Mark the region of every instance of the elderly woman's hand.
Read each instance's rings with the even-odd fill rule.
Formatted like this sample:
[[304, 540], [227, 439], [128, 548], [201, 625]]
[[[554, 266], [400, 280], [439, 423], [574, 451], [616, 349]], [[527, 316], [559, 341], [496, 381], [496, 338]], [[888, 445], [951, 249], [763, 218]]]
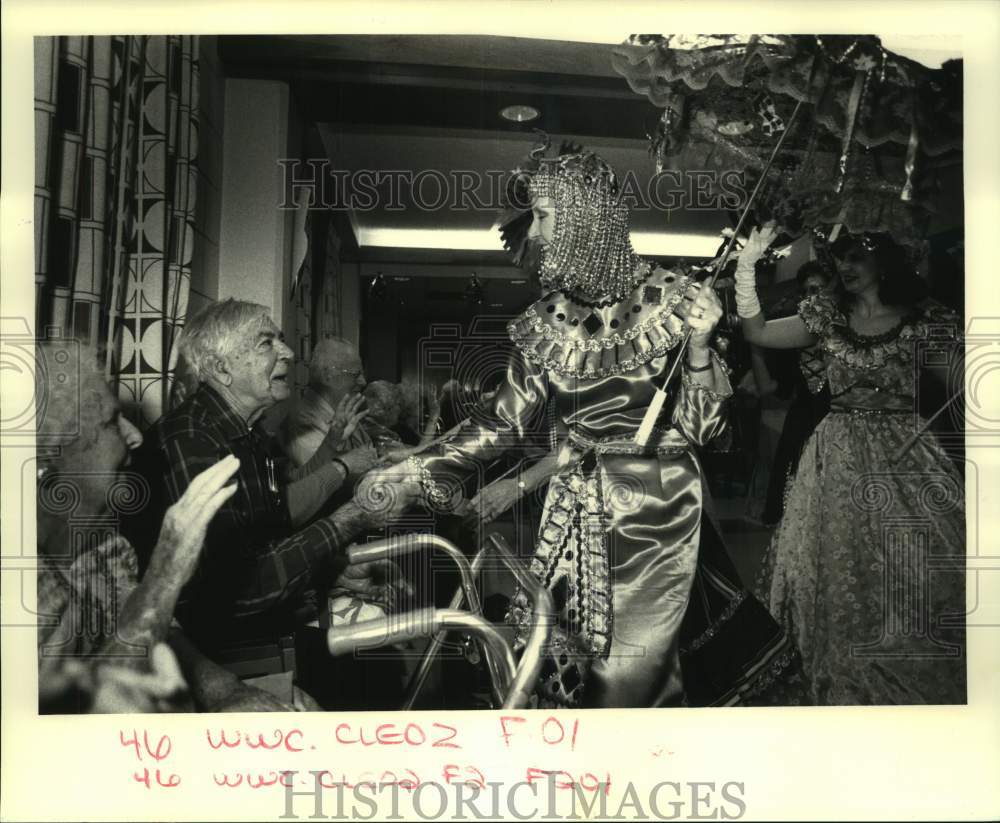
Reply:
[[336, 444], [342, 447], [354, 433], [362, 420], [370, 411], [363, 408], [366, 402], [364, 396], [360, 394], [344, 395], [338, 404], [327, 436]]
[[90, 711], [94, 713], [122, 713], [190, 711], [193, 707], [189, 691], [174, 653], [166, 643], [158, 643], [152, 649], [147, 663], [145, 659], [128, 664], [116, 662], [99, 664], [94, 667], [93, 700]]
[[176, 581], [187, 582], [193, 573], [199, 557], [209, 523], [222, 506], [236, 491], [238, 483], [228, 483], [241, 464], [235, 456], [229, 455], [194, 478], [180, 499], [166, 511], [157, 544], [152, 557], [149, 574], [175, 576]]

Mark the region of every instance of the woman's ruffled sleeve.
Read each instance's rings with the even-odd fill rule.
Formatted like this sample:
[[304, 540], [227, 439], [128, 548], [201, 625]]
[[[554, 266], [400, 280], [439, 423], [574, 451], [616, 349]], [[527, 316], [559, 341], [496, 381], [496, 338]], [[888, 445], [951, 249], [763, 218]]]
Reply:
[[798, 312], [809, 332], [821, 339], [829, 335], [837, 310], [834, 299], [830, 294], [820, 293], [807, 297], [798, 304]]

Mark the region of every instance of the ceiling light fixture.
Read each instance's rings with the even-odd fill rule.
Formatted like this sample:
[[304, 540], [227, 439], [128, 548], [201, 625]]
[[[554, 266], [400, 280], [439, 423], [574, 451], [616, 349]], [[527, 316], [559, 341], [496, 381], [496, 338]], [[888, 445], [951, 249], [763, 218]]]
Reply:
[[530, 122], [536, 120], [540, 115], [540, 111], [532, 106], [524, 105], [512, 105], [504, 108], [500, 111], [501, 117], [510, 121], [518, 123]]
[[[359, 248], [406, 248], [475, 251], [505, 251], [499, 234], [495, 230], [473, 229], [431, 229], [415, 228], [359, 227], [356, 235]], [[637, 254], [649, 256], [672, 256], [702, 258], [713, 258], [723, 239], [717, 234], [699, 234], [691, 233], [634, 231], [630, 234]]]

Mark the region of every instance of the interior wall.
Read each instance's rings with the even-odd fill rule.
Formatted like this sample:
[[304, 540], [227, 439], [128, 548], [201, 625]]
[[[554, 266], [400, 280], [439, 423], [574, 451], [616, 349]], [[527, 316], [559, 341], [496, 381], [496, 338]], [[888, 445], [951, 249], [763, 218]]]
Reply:
[[[296, 355], [301, 351], [300, 337], [310, 331], [300, 327], [298, 299], [292, 295], [291, 284], [309, 244], [303, 244], [303, 210], [291, 207], [295, 201], [278, 159], [306, 157], [307, 126], [285, 83], [226, 78], [217, 54], [217, 38], [209, 36], [201, 38], [203, 126], [198, 138], [200, 148], [198, 222], [189, 312], [194, 312], [210, 302], [232, 296], [267, 306]], [[361, 332], [361, 288], [357, 263], [342, 266], [339, 320], [342, 335], [358, 345]]]
[[290, 278], [291, 221], [289, 212], [280, 209], [285, 194], [282, 170], [276, 160], [288, 156], [290, 91], [287, 84], [282, 82], [234, 79], [226, 79], [224, 151], [219, 277], [218, 297], [235, 297], [267, 306], [279, 328], [287, 319], [287, 297]]

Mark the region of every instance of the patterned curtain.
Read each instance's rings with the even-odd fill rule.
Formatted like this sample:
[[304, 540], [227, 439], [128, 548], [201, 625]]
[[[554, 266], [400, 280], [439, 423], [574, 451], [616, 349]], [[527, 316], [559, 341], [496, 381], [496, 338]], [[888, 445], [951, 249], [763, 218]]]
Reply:
[[36, 329], [54, 328], [100, 348], [109, 377], [115, 378], [124, 403], [140, 407], [146, 422], [156, 419], [164, 408], [176, 353], [175, 341], [186, 312], [194, 228], [198, 89], [197, 36], [114, 36], [35, 38], [36, 208]]

